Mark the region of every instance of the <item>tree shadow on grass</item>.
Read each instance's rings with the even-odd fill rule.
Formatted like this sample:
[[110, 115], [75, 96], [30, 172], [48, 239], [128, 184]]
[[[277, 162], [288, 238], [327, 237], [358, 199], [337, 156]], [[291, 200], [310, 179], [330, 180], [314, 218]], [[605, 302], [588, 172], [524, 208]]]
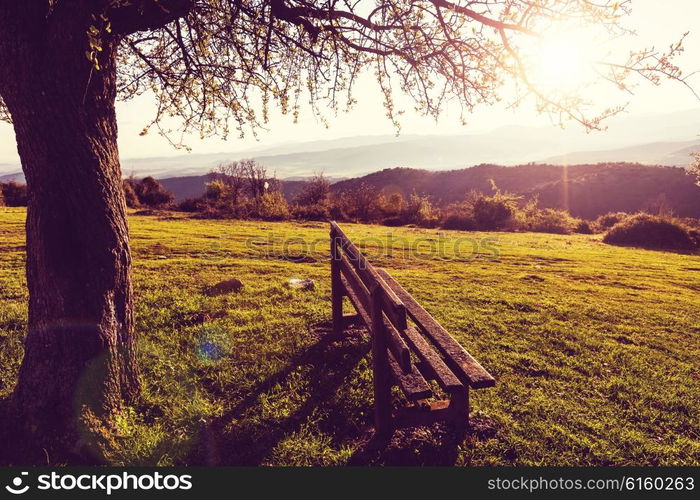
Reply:
[[[333, 335], [328, 324], [320, 324], [314, 329], [320, 340], [292, 359], [285, 368], [257, 385], [248, 395], [218, 418], [208, 424], [201, 430], [199, 447], [190, 458], [190, 463], [200, 465], [260, 465], [268, 463], [280, 443], [303, 428], [310, 420], [321, 433], [331, 438], [331, 446], [336, 449], [354, 449], [347, 465], [455, 465], [461, 440], [449, 425], [441, 424], [396, 430], [388, 440], [375, 437], [372, 427], [372, 400], [371, 379], [356, 372], [357, 366], [371, 349], [364, 329], [351, 328], [341, 335]], [[325, 465], [324, 458], [314, 456], [314, 451], [294, 450], [305, 457], [300, 462], [310, 465]], [[303, 391], [296, 392], [300, 375], [303, 379]]]
[[[266, 379], [255, 387], [252, 392], [218, 418], [207, 424], [201, 433], [200, 446], [191, 459], [194, 463], [204, 465], [262, 465], [279, 443], [288, 436], [300, 430], [303, 424], [314, 414], [319, 414], [319, 426], [336, 440], [342, 440], [357, 432], [366, 412], [372, 409], [357, 407], [357, 401], [349, 401], [343, 387], [361, 360], [368, 354], [370, 347], [359, 330], [353, 328], [340, 335], [333, 334], [326, 324], [321, 324], [316, 329], [319, 340], [302, 353], [294, 357], [284, 369]], [[285, 392], [285, 388], [300, 377], [304, 380], [303, 393]]]
[[42, 466], [51, 465], [48, 453], [42, 446], [34, 442], [27, 434], [17, 416], [13, 403], [12, 395], [0, 399], [0, 466]]

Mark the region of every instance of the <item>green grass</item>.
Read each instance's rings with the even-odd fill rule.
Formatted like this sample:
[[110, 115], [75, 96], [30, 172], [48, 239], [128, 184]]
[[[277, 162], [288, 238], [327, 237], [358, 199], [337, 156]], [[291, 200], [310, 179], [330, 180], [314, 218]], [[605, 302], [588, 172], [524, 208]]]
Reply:
[[[448, 463], [482, 465], [699, 465], [700, 453], [700, 256], [612, 247], [602, 243], [598, 236], [460, 232], [345, 224], [344, 228], [378, 266], [386, 267], [498, 380], [495, 388], [472, 392], [472, 417], [481, 430], [454, 449], [445, 448], [435, 436], [419, 432], [402, 438], [398, 451], [373, 453], [368, 440], [371, 429], [371, 381], [367, 339], [356, 331], [339, 341], [327, 333], [330, 305], [327, 225], [316, 224], [221, 221], [131, 216], [139, 353], [144, 385], [144, 401], [122, 413], [109, 459], [116, 464], [220, 464], [333, 465], [352, 463]], [[24, 210], [0, 208], [0, 398], [11, 393], [22, 354], [22, 339], [26, 329], [27, 295], [24, 273]], [[210, 298], [206, 287], [235, 276], [246, 284], [242, 292]], [[290, 278], [311, 278], [317, 283], [314, 291], [294, 290], [287, 285]], [[468, 240], [455, 252], [456, 238], [471, 238], [478, 248], [475, 255]], [[297, 239], [317, 242], [303, 251]], [[304, 254], [302, 261], [288, 258]]]

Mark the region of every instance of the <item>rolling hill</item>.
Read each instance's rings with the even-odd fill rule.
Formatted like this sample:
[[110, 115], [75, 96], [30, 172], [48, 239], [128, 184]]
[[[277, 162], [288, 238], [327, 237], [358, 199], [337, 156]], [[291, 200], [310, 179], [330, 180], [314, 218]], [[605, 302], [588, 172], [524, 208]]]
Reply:
[[384, 193], [398, 192], [406, 196], [414, 192], [428, 196], [439, 206], [463, 200], [470, 190], [491, 193], [491, 179], [502, 190], [520, 195], [525, 199], [538, 198], [541, 207], [568, 208], [572, 215], [585, 218], [593, 218], [611, 211], [635, 212], [641, 210], [671, 209], [675, 215], [686, 217], [700, 217], [700, 188], [695, 183], [695, 179], [682, 168], [622, 163], [565, 166], [541, 164], [532, 164], [510, 167], [485, 164], [458, 170], [433, 172], [426, 170], [402, 168], [388, 169], [362, 177], [336, 183], [331, 187], [335, 192], [350, 191], [365, 183]]
[[616, 149], [597, 151], [580, 151], [548, 158], [545, 163], [558, 164], [574, 164], [608, 162], [634, 162], [655, 165], [678, 166], [688, 166], [691, 159], [691, 152], [700, 151], [700, 140], [691, 141], [655, 142]]

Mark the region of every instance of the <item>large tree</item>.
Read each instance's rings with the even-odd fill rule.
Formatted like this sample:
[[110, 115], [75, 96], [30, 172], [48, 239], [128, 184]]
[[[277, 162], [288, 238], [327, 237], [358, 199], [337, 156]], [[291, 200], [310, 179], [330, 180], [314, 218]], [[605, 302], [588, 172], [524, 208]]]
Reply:
[[[438, 116], [449, 100], [460, 105], [463, 112], [499, 100], [504, 83], [515, 104], [530, 96], [539, 110], [595, 128], [618, 107], [592, 113], [580, 96], [542, 90], [529, 75], [530, 65], [522, 47], [557, 23], [587, 23], [604, 27], [612, 38], [626, 32], [621, 22], [629, 12], [627, 2], [576, 0], [320, 0], [0, 0], [0, 116], [12, 123], [29, 191], [27, 219], [27, 277], [30, 297], [28, 334], [14, 401], [26, 428], [40, 437], [59, 436], [72, 441], [79, 435], [79, 418], [89, 412], [103, 417], [139, 396], [139, 377], [135, 354], [129, 242], [117, 143], [116, 99], [151, 93], [159, 107], [152, 123], [166, 133], [160, 118], [181, 117], [183, 132], [195, 129], [204, 136], [257, 129], [267, 118], [270, 105], [296, 117], [307, 101], [315, 114], [353, 105], [353, 84], [363, 70], [372, 74], [380, 87], [388, 117], [398, 125], [399, 112], [392, 97], [394, 87], [414, 99], [419, 112]], [[662, 76], [683, 80], [672, 59], [682, 48], [679, 42], [662, 54], [650, 49], [624, 55], [622, 60], [597, 62], [599, 77], [624, 90], [629, 76], [640, 75], [656, 84]]]

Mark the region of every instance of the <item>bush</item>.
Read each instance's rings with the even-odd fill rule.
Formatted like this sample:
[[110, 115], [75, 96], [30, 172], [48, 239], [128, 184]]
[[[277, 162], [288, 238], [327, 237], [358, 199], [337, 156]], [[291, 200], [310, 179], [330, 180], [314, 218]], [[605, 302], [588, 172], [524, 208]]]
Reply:
[[0, 189], [2, 192], [2, 197], [6, 206], [12, 207], [27, 206], [28, 202], [27, 184], [21, 184], [15, 181], [10, 181], [5, 183], [0, 183]]
[[255, 215], [264, 220], [272, 221], [285, 220], [290, 218], [291, 214], [288, 204], [281, 192], [277, 191], [268, 191], [263, 193], [256, 204], [255, 211]]
[[401, 193], [397, 192], [387, 195], [382, 195], [379, 200], [379, 208], [380, 210], [386, 218], [401, 218], [403, 213], [406, 211], [407, 207], [406, 201]]
[[696, 248], [700, 248], [700, 230], [694, 228], [690, 228], [689, 230], [688, 228], [688, 233], [694, 244]]
[[225, 200], [227, 196], [227, 187], [222, 180], [214, 180], [205, 184], [206, 189], [205, 191], [204, 198], [212, 202], [216, 203], [221, 202]]
[[585, 220], [579, 220], [574, 230], [575, 233], [584, 234], [593, 234], [594, 232], [592, 225], [589, 221]]
[[571, 234], [577, 226], [579, 221], [571, 216], [567, 211], [548, 208], [546, 209], [538, 210], [527, 219], [527, 230], [534, 232], [538, 232], [560, 234]]
[[414, 224], [421, 227], [434, 227], [438, 225], [439, 219], [439, 214], [435, 209], [427, 196], [421, 196], [415, 193], [413, 193], [409, 198], [406, 208], [402, 214], [402, 218], [406, 224]]
[[476, 224], [473, 218], [469, 215], [453, 213], [446, 217], [442, 222], [441, 226], [443, 229], [454, 230], [461, 230], [468, 231], [477, 229]]
[[297, 205], [306, 206], [327, 205], [330, 197], [330, 183], [322, 174], [318, 174], [306, 182], [304, 184], [300, 192], [294, 200]]
[[635, 246], [644, 248], [659, 249], [688, 250], [694, 249], [697, 245], [686, 227], [673, 219], [641, 213], [626, 218], [609, 229], [602, 240], [606, 243], [625, 246]]
[[123, 179], [122, 183], [125, 199], [127, 207], [132, 208], [137, 208], [141, 206], [138, 196], [130, 179]]
[[393, 216], [395, 217], [388, 217], [382, 220], [382, 225], [392, 227], [396, 227], [404, 225], [404, 220], [402, 217], [398, 216]]
[[292, 213], [295, 219], [317, 221], [326, 221], [331, 219], [331, 214], [330, 203], [326, 202], [327, 203], [319, 203], [311, 205], [297, 205], [293, 207]]
[[478, 229], [485, 230], [498, 230], [506, 228], [517, 211], [517, 197], [497, 191], [493, 196], [489, 196], [479, 195], [471, 200], [471, 208], [474, 220]]
[[344, 201], [344, 193], [339, 195], [335, 195], [331, 197], [330, 205], [329, 207], [330, 219], [336, 221], [345, 221], [349, 219], [346, 209], [347, 206]]
[[209, 209], [207, 202], [202, 198], [187, 198], [178, 205], [178, 210], [186, 212], [203, 212]]
[[144, 178], [136, 185], [135, 190], [141, 203], [150, 207], [160, 207], [171, 204], [173, 202], [174, 198], [173, 194], [167, 190], [155, 179], [149, 176]]
[[[174, 200], [174, 195], [163, 187], [157, 180], [150, 176], [140, 180], [131, 177], [123, 181], [125, 197], [127, 197], [127, 205], [131, 207], [137, 207], [143, 205], [154, 208], [164, 207], [171, 204]], [[134, 193], [136, 198], [129, 201], [130, 191]]]
[[600, 216], [594, 221], [594, 227], [597, 232], [603, 232], [620, 222], [624, 220], [631, 215], [624, 212], [611, 212]]
[[343, 194], [340, 198], [341, 203], [344, 209], [343, 211], [349, 216], [359, 221], [370, 222], [375, 221], [378, 215], [378, 197], [376, 189], [373, 186], [363, 183], [351, 191]]
[[[445, 209], [441, 227], [445, 229], [468, 230], [496, 230], [513, 229], [522, 225], [521, 221], [523, 214], [519, 211], [517, 203], [520, 198], [514, 195], [501, 192], [492, 181], [493, 195], [487, 196], [482, 193], [474, 191], [470, 192], [464, 201], [450, 205]], [[527, 205], [534, 207], [536, 203]]]
[[0, 207], [6, 206], [5, 205], [4, 200], [4, 196], [1, 188], [0, 190]]

